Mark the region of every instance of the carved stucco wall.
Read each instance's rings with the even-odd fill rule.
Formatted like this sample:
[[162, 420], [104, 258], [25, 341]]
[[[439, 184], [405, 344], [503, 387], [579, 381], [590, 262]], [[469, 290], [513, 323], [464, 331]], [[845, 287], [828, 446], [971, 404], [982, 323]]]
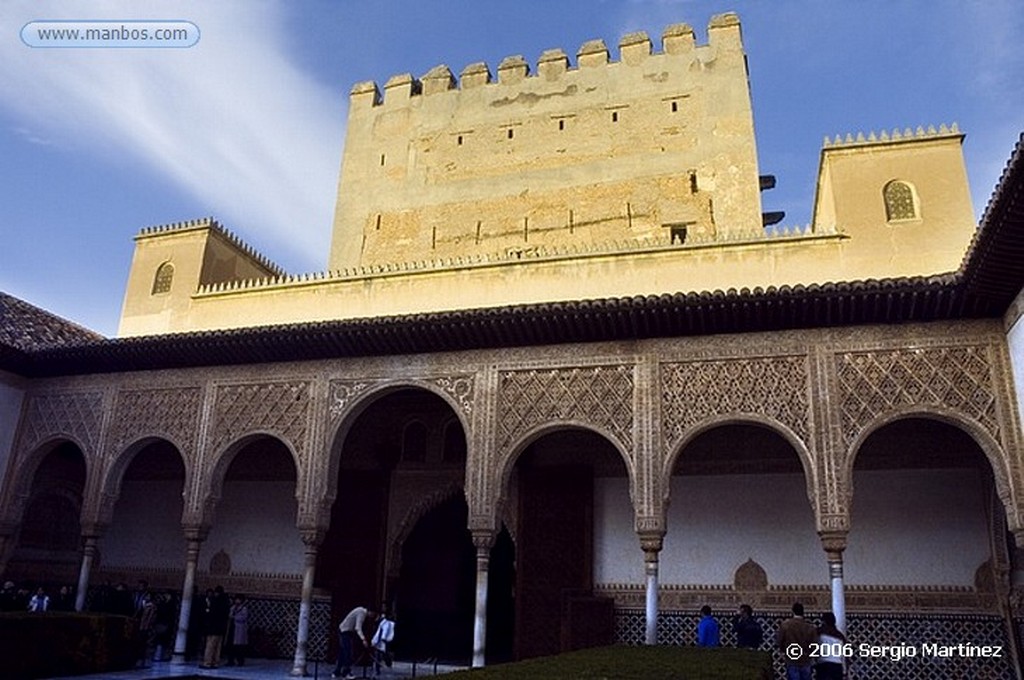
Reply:
[[533, 438], [560, 427], [584, 427], [602, 434], [622, 453], [630, 477], [629, 488], [637, 529], [663, 530], [668, 481], [677, 451], [701, 431], [721, 423], [754, 421], [779, 431], [803, 458], [818, 530], [848, 529], [853, 451], [869, 432], [907, 413], [938, 417], [968, 430], [990, 458], [1001, 497], [1010, 504], [1010, 529], [1015, 527], [1021, 478], [1019, 421], [1004, 335], [996, 322], [958, 322], [893, 328], [878, 327], [643, 341], [626, 345], [602, 344], [468, 352], [405, 358], [369, 358], [256, 367], [223, 367], [43, 380], [29, 385], [5, 492], [5, 517], [17, 519], [40, 457], [40, 445], [55, 438], [70, 438], [83, 448], [91, 475], [90, 504], [112, 489], [127, 463], [125, 451], [141, 438], [160, 436], [180, 447], [186, 463], [186, 516], [199, 523], [237, 442], [261, 432], [282, 439], [296, 457], [299, 525], [325, 528], [337, 473], [333, 441], [369, 401], [388, 390], [419, 386], [445, 399], [462, 421], [468, 442], [465, 487], [472, 529], [483, 532], [500, 526], [501, 502], [515, 457]]

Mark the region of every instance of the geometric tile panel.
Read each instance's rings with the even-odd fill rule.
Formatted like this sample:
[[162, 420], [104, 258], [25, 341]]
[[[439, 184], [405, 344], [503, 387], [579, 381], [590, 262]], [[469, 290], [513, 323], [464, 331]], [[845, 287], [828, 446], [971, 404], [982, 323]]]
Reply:
[[[299, 599], [292, 600], [248, 598], [250, 639], [257, 630], [256, 637], [262, 636], [265, 642], [259, 651], [269, 658], [290, 659], [294, 657], [299, 608]], [[311, 660], [324, 658], [327, 651], [327, 642], [330, 625], [330, 603], [314, 601], [312, 605], [307, 652], [307, 658]]]
[[[861, 644], [880, 645], [909, 645], [918, 652], [917, 656], [897, 661], [884, 657], [853, 656], [848, 671], [849, 677], [861, 680], [932, 680], [938, 678], [983, 678], [995, 680], [1012, 680], [1017, 677], [1008, 651], [1006, 627], [999, 616], [924, 614], [848, 614], [848, 639], [855, 649]], [[698, 611], [660, 611], [658, 626], [658, 643], [669, 645], [694, 645], [700, 616]], [[1004, 652], [1000, 658], [986, 659], [959, 655], [947, 657], [923, 656], [920, 651], [922, 643], [937, 643], [941, 645], [1002, 645]], [[637, 645], [642, 644], [645, 636], [645, 616], [642, 610], [616, 609], [616, 643]], [[789, 616], [779, 613], [764, 613], [754, 616], [762, 625], [764, 636], [763, 650], [774, 652], [774, 665], [777, 677], [784, 677], [784, 661], [773, 647], [779, 624]], [[722, 646], [735, 646], [735, 635], [731, 629], [731, 612], [715, 612], [720, 624]], [[816, 624], [820, 617], [820, 612], [808, 612], [808, 618]]]

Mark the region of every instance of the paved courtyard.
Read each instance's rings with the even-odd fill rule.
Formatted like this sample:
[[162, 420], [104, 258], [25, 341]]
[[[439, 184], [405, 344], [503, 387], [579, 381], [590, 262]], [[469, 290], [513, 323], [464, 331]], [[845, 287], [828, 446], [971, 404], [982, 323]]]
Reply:
[[[216, 669], [200, 669], [195, 662], [179, 665], [173, 665], [168, 662], [156, 663], [150, 668], [83, 676], [69, 676], [81, 680], [134, 680], [185, 677], [203, 677], [239, 680], [263, 680], [289, 678], [292, 665], [291, 661], [279, 660], [253, 659], [241, 667], [223, 667]], [[396, 662], [391, 669], [383, 669], [379, 677], [384, 679], [399, 678], [425, 677], [449, 673], [460, 669], [456, 667], [428, 664], [413, 664], [405, 662]], [[311, 662], [308, 667], [308, 678], [330, 678], [334, 663]], [[359, 678], [373, 678], [372, 669], [356, 668], [353, 673]]]

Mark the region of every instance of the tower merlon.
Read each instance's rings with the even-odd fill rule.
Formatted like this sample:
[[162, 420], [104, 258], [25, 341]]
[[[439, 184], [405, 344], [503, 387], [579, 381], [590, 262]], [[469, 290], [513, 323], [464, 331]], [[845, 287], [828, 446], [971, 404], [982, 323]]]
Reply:
[[636, 65], [646, 58], [650, 56], [652, 49], [652, 44], [647, 33], [643, 31], [626, 34], [619, 42], [620, 56], [621, 61], [629, 65]]
[[465, 67], [460, 74], [460, 84], [462, 89], [469, 89], [479, 87], [487, 84], [491, 82], [491, 73], [489, 68], [485, 62], [475, 62]]
[[447, 65], [442, 64], [435, 67], [429, 71], [420, 79], [422, 83], [422, 94], [429, 95], [440, 92], [445, 92], [454, 89], [456, 84], [454, 76]]
[[600, 66], [608, 64], [609, 60], [609, 52], [603, 40], [599, 39], [585, 41], [581, 46], [577, 54], [577, 63], [580, 68], [587, 68]]
[[696, 40], [694, 30], [689, 24], [683, 23], [677, 23], [668, 26], [663, 32], [662, 37], [662, 49], [665, 54], [683, 54], [694, 49]]
[[546, 50], [542, 53], [538, 62], [538, 74], [543, 77], [550, 80], [556, 79], [566, 72], [569, 68], [569, 61], [568, 57], [564, 51], [559, 49]]
[[708, 25], [708, 41], [711, 46], [718, 48], [742, 49], [741, 27], [739, 18], [737, 14], [730, 12], [713, 16]]
[[407, 100], [412, 96], [420, 93], [422, 84], [409, 73], [404, 73], [393, 76], [389, 78], [384, 87], [385, 92], [384, 97], [385, 104], [392, 103], [396, 103]]
[[498, 82], [502, 84], [515, 84], [520, 82], [526, 78], [529, 74], [529, 66], [522, 54], [505, 57], [498, 66]]
[[381, 94], [375, 81], [362, 81], [353, 86], [350, 92], [350, 102], [352, 106], [371, 107], [380, 104], [381, 100]]

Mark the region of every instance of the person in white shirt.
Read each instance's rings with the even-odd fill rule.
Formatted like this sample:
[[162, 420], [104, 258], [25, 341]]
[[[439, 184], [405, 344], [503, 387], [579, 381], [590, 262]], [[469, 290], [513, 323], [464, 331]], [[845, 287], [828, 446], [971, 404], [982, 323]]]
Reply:
[[42, 587], [39, 587], [36, 592], [29, 601], [28, 611], [37, 612], [42, 612], [47, 611], [49, 604], [49, 598]]
[[395, 627], [395, 623], [387, 617], [386, 612], [382, 613], [375, 633], [371, 641], [372, 648], [373, 648], [375, 676], [379, 676], [382, 662], [388, 667], [392, 665], [390, 656], [388, 650], [388, 646], [394, 637]]

